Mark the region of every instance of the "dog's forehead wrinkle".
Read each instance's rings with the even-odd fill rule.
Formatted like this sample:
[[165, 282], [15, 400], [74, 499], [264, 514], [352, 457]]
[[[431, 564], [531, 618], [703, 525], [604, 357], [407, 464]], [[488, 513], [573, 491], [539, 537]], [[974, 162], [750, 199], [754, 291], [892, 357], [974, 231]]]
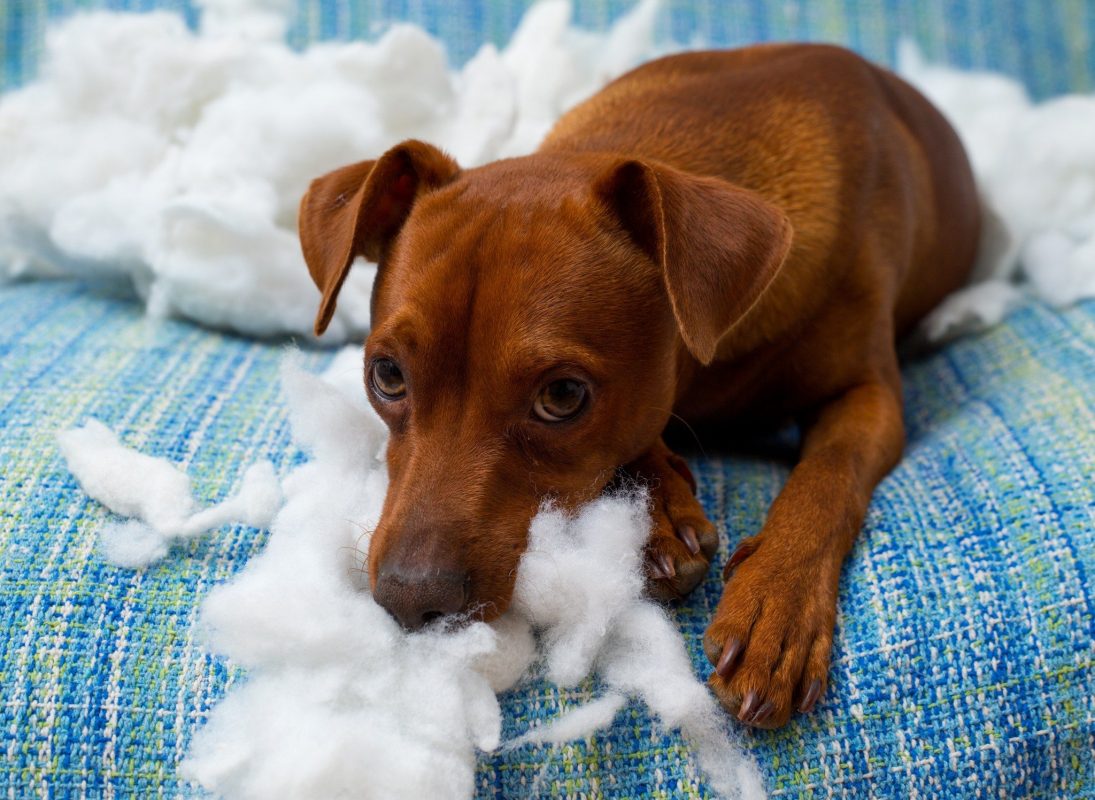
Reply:
[[[556, 333], [612, 317], [630, 318], [635, 304], [643, 302], [643, 296], [658, 288], [654, 283], [634, 274], [627, 263], [620, 263], [614, 252], [591, 234], [565, 218], [557, 224], [526, 225], [520, 236], [510, 235], [506, 241], [481, 254], [478, 277], [485, 303], [483, 308], [475, 310], [477, 319], [502, 323], [519, 328], [521, 333], [534, 335]], [[496, 298], [505, 298], [505, 303], [497, 303]]]
[[521, 209], [557, 209], [565, 200], [587, 198], [593, 177], [584, 160], [540, 152], [535, 157], [523, 156], [495, 161], [463, 173], [459, 182], [463, 188], [462, 198], [474, 203], [490, 202], [498, 208], [509, 207]]
[[616, 236], [610, 235], [599, 221], [571, 207], [578, 201], [566, 197], [545, 202], [541, 192], [537, 198], [525, 200], [507, 195], [434, 205], [417, 216], [401, 248], [400, 264], [391, 267], [401, 275], [395, 283], [399, 295], [431, 309], [463, 307], [469, 313], [475, 313], [474, 302], [480, 284], [490, 285], [489, 298], [506, 297], [507, 303], [492, 302], [488, 312], [494, 315], [511, 308], [529, 317], [595, 307], [597, 298], [623, 291], [631, 284], [654, 284], [639, 272]]
[[[393, 294], [393, 331], [397, 336], [414, 331], [423, 341], [423, 349], [440, 349], [439, 357], [448, 358], [468, 350], [466, 339], [473, 334], [492, 350], [491, 343], [501, 342], [543, 320], [545, 332], [573, 326], [580, 321], [572, 318], [591, 313], [596, 304], [588, 295], [599, 291], [603, 298], [606, 288], [596, 287], [597, 280], [587, 280], [588, 286], [565, 289], [560, 278], [561, 262], [578, 260], [569, 253], [575, 250], [573, 233], [547, 226], [522, 226], [509, 220], [510, 215], [503, 213], [470, 226], [439, 249], [405, 269], [399, 280], [388, 285]], [[526, 236], [487, 236], [488, 229], [523, 229], [531, 231]]]

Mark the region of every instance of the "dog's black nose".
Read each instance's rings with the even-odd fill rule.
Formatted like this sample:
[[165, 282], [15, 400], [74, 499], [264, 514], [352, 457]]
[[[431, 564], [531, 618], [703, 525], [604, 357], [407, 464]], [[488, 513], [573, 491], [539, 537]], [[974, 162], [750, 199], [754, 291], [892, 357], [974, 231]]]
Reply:
[[373, 594], [374, 599], [384, 608], [407, 630], [416, 630], [439, 618], [456, 614], [463, 610], [466, 600], [467, 574], [437, 570], [417, 571], [381, 566]]

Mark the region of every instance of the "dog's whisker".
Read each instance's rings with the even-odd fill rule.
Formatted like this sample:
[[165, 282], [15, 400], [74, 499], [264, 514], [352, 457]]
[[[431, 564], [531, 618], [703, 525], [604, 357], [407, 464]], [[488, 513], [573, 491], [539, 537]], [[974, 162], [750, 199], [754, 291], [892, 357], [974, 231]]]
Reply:
[[665, 409], [658, 406], [646, 406], [652, 410], [667, 414], [681, 423], [691, 435], [704, 458], [709, 457], [700, 438], [691, 424], [685, 418], [669, 409]]
[[355, 541], [355, 547], [360, 548], [360, 544], [361, 540], [367, 537], [371, 538], [375, 534], [377, 527], [370, 527], [353, 520], [345, 520], [350, 524], [360, 529], [361, 533]]

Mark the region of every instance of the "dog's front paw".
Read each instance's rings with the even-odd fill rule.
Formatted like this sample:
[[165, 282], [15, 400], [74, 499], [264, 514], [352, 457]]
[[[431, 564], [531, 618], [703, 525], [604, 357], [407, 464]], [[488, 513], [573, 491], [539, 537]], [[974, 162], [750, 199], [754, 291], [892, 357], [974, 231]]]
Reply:
[[653, 531], [644, 551], [648, 594], [655, 599], [666, 601], [678, 599], [688, 594], [704, 579], [718, 544], [716, 528], [707, 518], [695, 494], [695, 482], [685, 461], [660, 442], [639, 459], [628, 466], [626, 471], [649, 487], [653, 509]]
[[786, 723], [793, 711], [810, 712], [825, 689], [835, 616], [836, 591], [840, 568], [839, 561], [823, 556], [806, 561], [795, 561], [793, 555], [765, 549], [762, 537], [752, 537], [737, 548], [727, 567], [733, 571], [704, 639], [704, 649], [715, 670], [708, 682], [724, 707], [748, 725], [773, 729]]

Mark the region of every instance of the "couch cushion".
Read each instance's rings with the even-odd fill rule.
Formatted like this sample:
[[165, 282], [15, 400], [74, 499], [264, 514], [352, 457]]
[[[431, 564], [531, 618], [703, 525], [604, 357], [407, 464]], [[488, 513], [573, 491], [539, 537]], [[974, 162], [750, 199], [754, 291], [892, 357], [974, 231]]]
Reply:
[[[997, 328], [905, 366], [909, 445], [904, 462], [881, 484], [844, 575], [829, 694], [814, 713], [776, 731], [746, 735], [775, 796], [1081, 797], [1095, 794], [1091, 744], [1095, 733], [1095, 640], [1090, 576], [1095, 574], [1095, 302], [1061, 312], [1030, 303]], [[56, 451], [54, 432], [96, 417], [119, 431], [125, 443], [183, 464], [201, 500], [216, 500], [235, 486], [245, 466], [264, 456], [283, 470], [302, 456], [291, 444], [276, 374], [284, 343], [262, 343], [203, 330], [183, 322], [150, 322], [131, 301], [76, 282], [46, 282], [0, 287], [0, 545], [0, 793], [147, 796], [193, 793], [173, 772], [196, 726], [242, 671], [203, 650], [193, 628], [198, 604], [212, 585], [228, 578], [264, 545], [264, 532], [238, 526], [182, 548], [142, 573], [111, 567], [96, 554], [96, 531], [110, 515], [80, 491]], [[528, 746], [481, 760], [478, 782], [480, 797], [600, 796], [706, 797], [709, 793], [678, 736], [660, 731], [636, 705], [608, 733], [558, 748]], [[756, 531], [788, 468], [756, 457], [713, 455], [692, 460], [704, 505], [720, 527], [721, 551], [706, 583], [676, 611], [698, 672], [708, 672], [699, 639], [720, 592], [718, 570], [735, 540]], [[533, 682], [504, 699], [505, 739], [593, 693], [589, 684], [567, 691]], [[313, 350], [305, 361], [319, 369], [330, 355]]]
[[[1095, 5], [1078, 0], [1038, 4], [1023, 0], [957, 0], [911, 3], [900, 0], [847, 0], [843, 2], [740, 0], [730, 3], [689, 0], [663, 0], [662, 34], [678, 42], [723, 47], [762, 41], [787, 40], [825, 41], [846, 45], [881, 63], [893, 63], [896, 42], [903, 36], [917, 41], [930, 59], [958, 66], [1001, 71], [1023, 80], [1038, 98], [1071, 91], [1090, 91], [1095, 84], [1095, 49], [1083, 32], [1095, 30]], [[445, 42], [455, 63], [464, 63], [486, 41], [503, 47], [533, 0], [372, 0], [368, 3], [339, 0], [292, 2], [288, 35], [295, 46], [321, 40], [374, 37], [394, 20], [417, 24]], [[193, 25], [197, 24], [199, 3], [194, 0], [82, 0], [78, 3], [24, 0], [0, 4], [0, 89], [20, 85], [34, 75], [48, 22], [76, 9], [101, 8], [139, 11], [158, 7], [178, 11]], [[635, 0], [574, 0], [574, 18], [584, 27], [600, 31], [634, 5]]]

